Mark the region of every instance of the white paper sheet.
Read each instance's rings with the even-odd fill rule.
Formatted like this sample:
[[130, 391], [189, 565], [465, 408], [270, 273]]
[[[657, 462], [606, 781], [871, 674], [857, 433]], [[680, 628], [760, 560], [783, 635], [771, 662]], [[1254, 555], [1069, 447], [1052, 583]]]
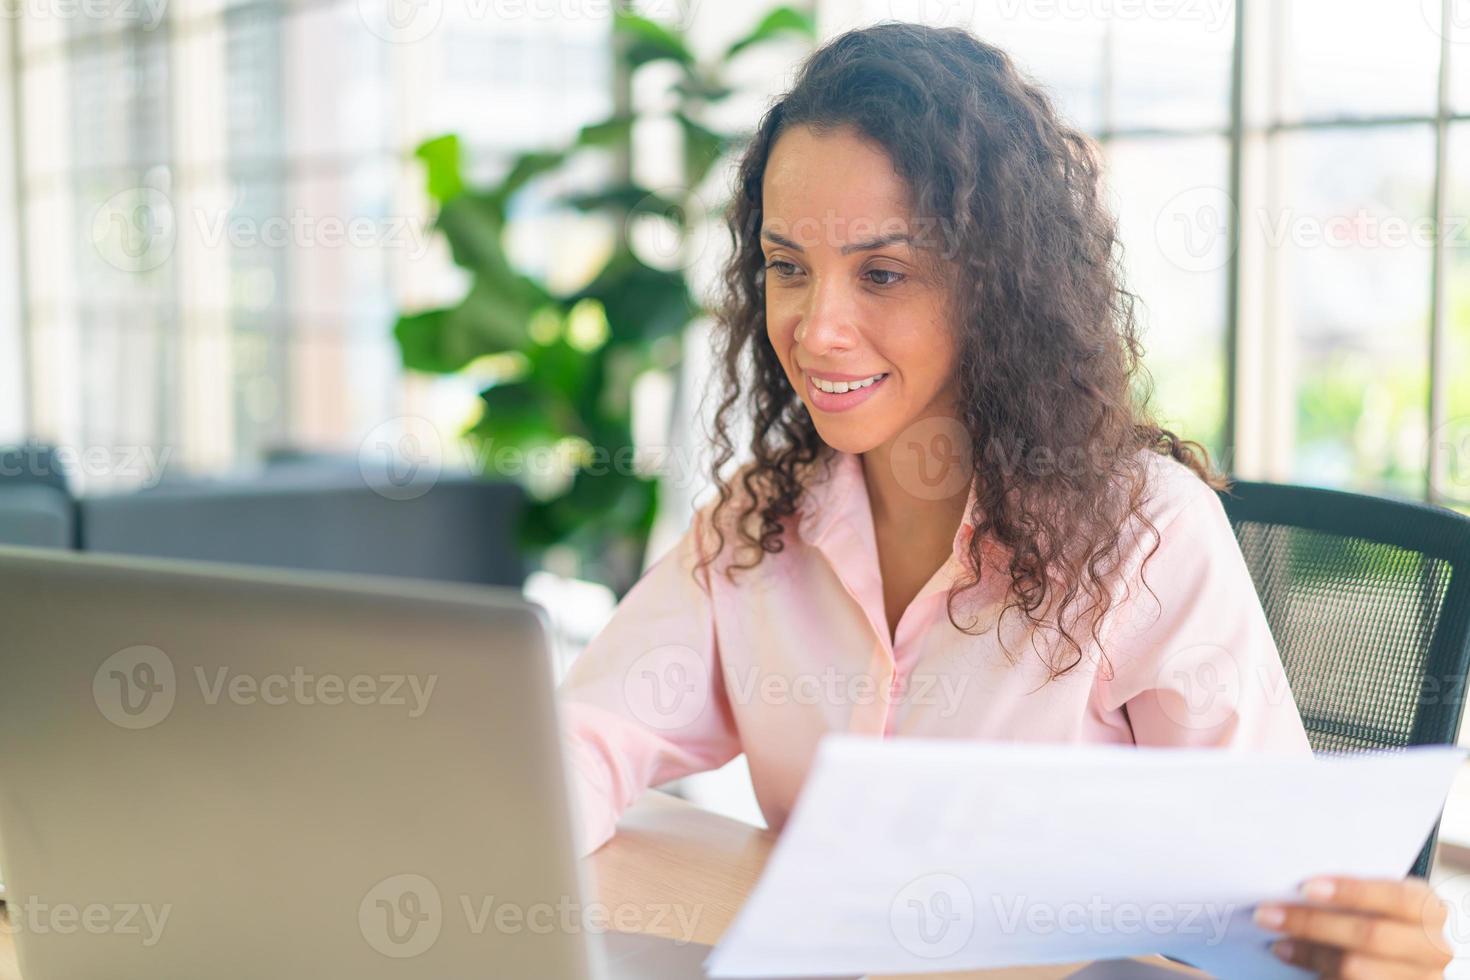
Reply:
[[1299, 884], [1317, 873], [1396, 878], [1406, 874], [1437, 818], [1465, 751], [1450, 747], [1310, 758], [1213, 750], [1001, 745], [949, 740], [832, 735], [824, 739], [801, 795], [757, 887], [705, 965], [712, 978], [804, 977], [824, 974], [927, 972], [1167, 953], [1221, 976], [1260, 979], [1306, 977], [1268, 953], [1273, 938], [1250, 922], [1254, 904], [1267, 899], [1299, 900]]

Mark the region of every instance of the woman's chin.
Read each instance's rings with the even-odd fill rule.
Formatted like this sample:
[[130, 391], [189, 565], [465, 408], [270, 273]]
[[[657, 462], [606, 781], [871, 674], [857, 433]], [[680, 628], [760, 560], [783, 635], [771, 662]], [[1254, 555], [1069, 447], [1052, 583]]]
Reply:
[[818, 434], [827, 445], [839, 452], [860, 455], [881, 446], [882, 441], [878, 434], [871, 426], [865, 427], [845, 422], [832, 422], [816, 419], [815, 426]]

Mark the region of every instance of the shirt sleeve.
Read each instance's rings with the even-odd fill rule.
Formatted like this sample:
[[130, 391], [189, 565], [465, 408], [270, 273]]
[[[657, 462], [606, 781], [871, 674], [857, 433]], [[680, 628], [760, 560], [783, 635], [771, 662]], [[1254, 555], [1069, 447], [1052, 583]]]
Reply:
[[676, 545], [645, 572], [616, 608], [611, 619], [572, 664], [558, 689], [559, 708], [577, 818], [578, 854], [590, 854], [612, 836], [618, 818], [646, 788], [723, 765], [742, 751], [720, 670], [707, 568], [694, 575], [702, 511]]
[[[1113, 629], [1104, 635], [1107, 661], [1099, 673], [1098, 692], [1103, 710], [1124, 710], [1137, 745], [1217, 747], [1310, 754], [1310, 746], [1276, 646], [1249, 572], [1224, 509], [1214, 491], [1187, 471], [1173, 479], [1172, 499], [1153, 519], [1158, 531], [1158, 547], [1142, 572], [1145, 589], [1134, 572]], [[1145, 532], [1141, 537], [1143, 554], [1154, 539]]]

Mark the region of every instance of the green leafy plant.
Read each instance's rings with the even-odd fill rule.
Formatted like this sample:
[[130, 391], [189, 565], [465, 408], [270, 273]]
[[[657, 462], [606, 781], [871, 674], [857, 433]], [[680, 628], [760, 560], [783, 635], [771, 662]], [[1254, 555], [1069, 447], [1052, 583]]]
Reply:
[[[494, 186], [474, 187], [466, 179], [461, 141], [453, 134], [430, 139], [417, 149], [437, 211], [435, 228], [446, 240], [454, 262], [471, 273], [467, 294], [453, 306], [403, 314], [394, 326], [404, 365], [414, 371], [443, 374], [493, 364], [493, 378], [481, 393], [483, 412], [466, 434], [486, 475], [517, 478], [530, 492], [520, 545], [542, 560], [551, 547], [577, 557], [576, 574], [604, 582], [621, 595], [637, 578], [658, 502], [657, 481], [633, 462], [632, 384], [645, 370], [672, 370], [681, 356], [680, 335], [701, 310], [681, 268], [660, 268], [642, 261], [629, 238], [635, 219], [646, 215], [666, 219], [686, 236], [697, 213], [688, 198], [738, 139], [702, 123], [709, 109], [735, 93], [725, 79], [731, 61], [753, 47], [778, 38], [816, 39], [811, 16], [792, 7], [778, 7], [710, 64], [697, 59], [681, 34], [651, 20], [621, 11], [614, 15], [613, 40], [622, 80], [654, 61], [677, 65], [663, 116], [676, 122], [683, 137], [682, 191], [653, 190], [632, 180], [633, 129], [642, 116], [628, 110], [586, 127], [563, 149], [521, 153]], [[583, 287], [562, 294], [516, 265], [504, 245], [517, 197], [587, 152], [613, 154], [616, 176], [603, 187], [560, 197], [562, 206], [610, 215], [618, 232], [607, 262]], [[548, 487], [519, 464], [536, 454], [561, 460], [563, 479]]]

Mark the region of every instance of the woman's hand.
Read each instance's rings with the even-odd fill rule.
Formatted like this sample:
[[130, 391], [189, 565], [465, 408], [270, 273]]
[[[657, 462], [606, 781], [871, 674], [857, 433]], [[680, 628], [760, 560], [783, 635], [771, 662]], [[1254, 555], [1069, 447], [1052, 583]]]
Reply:
[[1352, 980], [1419, 980], [1442, 977], [1454, 954], [1444, 935], [1448, 910], [1422, 879], [1376, 880], [1322, 876], [1308, 881], [1302, 889], [1305, 900], [1302, 904], [1262, 903], [1256, 910], [1255, 921], [1261, 927], [1284, 934], [1271, 948], [1281, 959], [1325, 977]]

